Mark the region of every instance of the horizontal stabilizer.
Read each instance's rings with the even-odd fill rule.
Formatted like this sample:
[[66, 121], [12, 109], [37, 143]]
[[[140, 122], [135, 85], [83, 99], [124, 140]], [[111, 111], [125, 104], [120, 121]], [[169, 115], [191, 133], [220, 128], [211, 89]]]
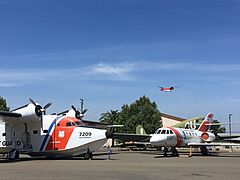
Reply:
[[112, 128], [123, 127], [123, 125], [107, 125], [106, 128]]
[[240, 146], [239, 142], [238, 144], [236, 143], [188, 143], [188, 146], [194, 146], [198, 147], [203, 146]]

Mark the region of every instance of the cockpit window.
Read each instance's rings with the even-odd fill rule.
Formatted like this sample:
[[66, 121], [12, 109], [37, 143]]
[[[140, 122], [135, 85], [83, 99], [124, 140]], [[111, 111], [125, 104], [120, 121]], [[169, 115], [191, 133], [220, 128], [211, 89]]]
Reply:
[[170, 130], [170, 134], [173, 134], [173, 132], [174, 131]]
[[169, 134], [169, 130], [166, 130], [166, 134]]
[[77, 126], [76, 123], [72, 122], [66, 122], [66, 126]]
[[81, 122], [79, 121], [75, 121], [75, 124], [78, 126], [82, 125], [81, 124]]
[[166, 134], [166, 130], [162, 130], [161, 133], [162, 134]]
[[158, 131], [157, 129], [155, 133], [157, 134], [160, 134], [161, 130], [162, 129], [158, 129]]
[[68, 122], [67, 121], [66, 126], [72, 126], [72, 122]]

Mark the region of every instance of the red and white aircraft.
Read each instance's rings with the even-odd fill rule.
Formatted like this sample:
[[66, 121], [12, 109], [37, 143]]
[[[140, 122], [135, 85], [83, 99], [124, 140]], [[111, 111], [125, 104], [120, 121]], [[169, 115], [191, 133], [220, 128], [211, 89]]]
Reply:
[[161, 89], [159, 90], [165, 92], [170, 92], [174, 90], [176, 88], [172, 87], [163, 87], [157, 86]]
[[164, 147], [164, 156], [167, 156], [168, 148], [169, 147], [171, 147], [172, 156], [178, 156], [178, 152], [176, 148], [177, 147], [190, 147], [190, 154], [189, 154], [191, 157], [191, 147], [200, 147], [201, 151], [203, 155], [207, 155], [208, 151], [207, 146], [240, 146], [240, 144], [228, 143], [222, 143], [214, 142], [216, 138], [216, 137], [213, 133], [207, 132], [212, 121], [213, 115], [214, 114], [209, 113], [205, 118], [204, 120], [197, 130], [180, 128], [166, 127], [168, 128], [160, 128], [155, 132], [156, 133], [151, 135], [150, 141], [151, 145], [156, 146]]
[[85, 160], [92, 157], [92, 153], [96, 151], [106, 143], [107, 139], [112, 137], [112, 132], [109, 132], [104, 129], [95, 128], [87, 126], [78, 126], [79, 120], [72, 115], [75, 110], [70, 110], [66, 114], [56, 115], [46, 115], [46, 109], [52, 104], [49, 103], [43, 108], [30, 99], [31, 103], [9, 112], [0, 111], [0, 153], [7, 154], [9, 159], [15, 159], [19, 157], [19, 153], [27, 154], [31, 156], [61, 157], [77, 156], [84, 155]]

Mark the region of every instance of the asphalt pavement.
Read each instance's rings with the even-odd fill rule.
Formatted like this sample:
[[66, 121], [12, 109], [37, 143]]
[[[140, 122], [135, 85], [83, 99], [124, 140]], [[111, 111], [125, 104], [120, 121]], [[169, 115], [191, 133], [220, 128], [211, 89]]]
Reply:
[[158, 151], [120, 151], [114, 150], [110, 160], [106, 160], [108, 156], [104, 148], [103, 151], [96, 154], [92, 160], [84, 160], [81, 158], [54, 159], [36, 158], [32, 158], [25, 156], [21, 156], [21, 159], [17, 161], [10, 161], [2, 159], [0, 161], [0, 180], [13, 180], [17, 179], [24, 180], [43, 180], [47, 179], [56, 180], [74, 180], [78, 179], [89, 180], [102, 180], [100, 179], [109, 180], [120, 179], [143, 180], [163, 179], [164, 180], [188, 180], [207, 179], [214, 180], [223, 179], [240, 180], [240, 153], [222, 153], [204, 157], [197, 154], [190, 158], [185, 154], [178, 157], [163, 157]]

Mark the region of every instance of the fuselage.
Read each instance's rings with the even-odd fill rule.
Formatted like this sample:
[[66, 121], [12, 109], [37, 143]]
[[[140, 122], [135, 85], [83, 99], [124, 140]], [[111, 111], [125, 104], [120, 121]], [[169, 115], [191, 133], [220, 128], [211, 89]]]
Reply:
[[93, 152], [98, 150], [102, 146], [106, 143], [107, 139], [106, 134], [106, 130], [104, 129], [93, 128], [85, 126], [78, 126], [79, 120], [75, 118], [66, 116], [64, 115], [60, 116], [54, 115], [44, 115], [43, 120], [42, 129], [40, 121], [28, 121], [26, 118], [25, 122], [17, 123], [9, 123], [1, 124], [0, 131], [1, 129], [0, 146], [0, 152], [9, 151], [9, 149], [16, 149], [21, 152], [34, 156], [75, 156], [80, 155], [87, 152]]
[[152, 136], [150, 140], [150, 143], [155, 146], [170, 147], [187, 147], [189, 143], [197, 143], [214, 141], [215, 139], [215, 135], [211, 133], [207, 132], [203, 132], [201, 131], [188, 129], [178, 128], [169, 127], [167, 128], [159, 128]]

